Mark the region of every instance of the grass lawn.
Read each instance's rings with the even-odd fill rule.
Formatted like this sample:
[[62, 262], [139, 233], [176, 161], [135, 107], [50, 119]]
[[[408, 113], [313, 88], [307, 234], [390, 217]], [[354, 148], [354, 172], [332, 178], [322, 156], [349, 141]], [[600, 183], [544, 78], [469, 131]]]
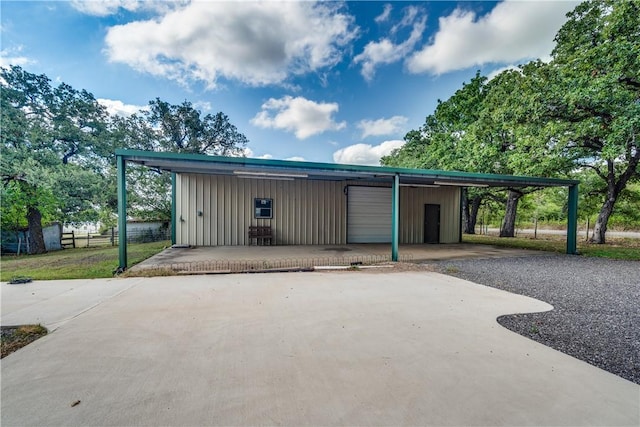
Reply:
[[[534, 239], [530, 237], [500, 238], [493, 235], [468, 235], [464, 234], [462, 240], [466, 243], [484, 244], [505, 247], [538, 250], [561, 253], [565, 253], [566, 249], [566, 240], [565, 236], [555, 236], [547, 235]], [[585, 256], [629, 260], [640, 260], [640, 239], [618, 238], [609, 238], [607, 244], [602, 245], [592, 244], [578, 240], [578, 253]]]
[[[36, 280], [110, 278], [113, 272], [118, 265], [118, 247], [107, 246], [99, 247], [68, 249], [40, 255], [2, 256], [1, 261], [0, 280], [8, 281], [16, 277], [26, 276]], [[564, 236], [546, 236], [535, 239], [527, 237], [505, 238], [489, 235], [463, 235], [463, 242], [489, 245], [564, 253], [566, 244]], [[581, 255], [615, 259], [640, 260], [640, 239], [609, 239], [609, 243], [602, 245], [589, 244], [583, 241], [578, 241], [578, 250]], [[171, 243], [167, 241], [131, 245], [127, 246], [130, 266], [140, 262], [159, 252]]]
[[[15, 277], [26, 276], [36, 280], [75, 279], [108, 278], [113, 276], [113, 271], [118, 267], [118, 246], [113, 246], [67, 249], [40, 255], [24, 255], [16, 256], [10, 255], [2, 256], [1, 263], [0, 280], [8, 281]], [[170, 242], [166, 241], [148, 243], [134, 244], [128, 244], [128, 257], [130, 266], [140, 262], [159, 252], [164, 248], [170, 246]]]

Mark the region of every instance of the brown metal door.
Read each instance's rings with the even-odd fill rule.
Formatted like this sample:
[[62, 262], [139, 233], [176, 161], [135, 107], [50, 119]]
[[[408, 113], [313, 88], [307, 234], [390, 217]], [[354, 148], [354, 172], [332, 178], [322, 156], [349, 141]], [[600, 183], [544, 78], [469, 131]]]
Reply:
[[424, 243], [439, 243], [440, 229], [440, 204], [425, 204], [424, 225]]

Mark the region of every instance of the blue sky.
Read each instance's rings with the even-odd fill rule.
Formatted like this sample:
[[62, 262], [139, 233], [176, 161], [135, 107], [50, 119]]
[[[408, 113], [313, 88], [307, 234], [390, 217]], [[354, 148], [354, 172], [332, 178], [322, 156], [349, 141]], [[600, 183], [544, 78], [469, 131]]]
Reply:
[[549, 58], [555, 34], [577, 3], [564, 1], [474, 2], [248, 2], [107, 0], [103, 1], [1, 1], [1, 65], [16, 64], [33, 73], [44, 73], [55, 82], [64, 81], [76, 88], [88, 90], [114, 113], [130, 114], [157, 97], [175, 104], [188, 100], [204, 113], [223, 111], [249, 140], [247, 155], [253, 157], [377, 165], [381, 156], [402, 145], [402, 138], [410, 129], [417, 129], [434, 109], [438, 99], [446, 99], [478, 70], [490, 76], [503, 69], [537, 58]]

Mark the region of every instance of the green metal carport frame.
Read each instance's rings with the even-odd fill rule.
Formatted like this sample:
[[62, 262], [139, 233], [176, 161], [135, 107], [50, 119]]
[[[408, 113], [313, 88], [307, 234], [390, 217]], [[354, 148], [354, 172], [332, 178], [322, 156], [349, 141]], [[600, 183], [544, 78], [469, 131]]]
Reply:
[[463, 187], [467, 186], [516, 188], [529, 187], [568, 187], [568, 212], [566, 250], [566, 254], [577, 254], [577, 235], [578, 181], [565, 179], [470, 173], [462, 172], [337, 164], [215, 156], [195, 154], [159, 152], [119, 149], [116, 152], [118, 190], [119, 270], [126, 270], [128, 265], [126, 220], [127, 214], [126, 165], [130, 162], [165, 171], [171, 172], [172, 192], [172, 219], [171, 223], [172, 241], [175, 245], [176, 227], [176, 174], [183, 173], [230, 175], [239, 170], [243, 170], [256, 176], [266, 178], [279, 174], [299, 174], [307, 179], [332, 180], [364, 180], [390, 183], [392, 191], [392, 233], [391, 252], [393, 261], [398, 261], [399, 231], [399, 197], [401, 185], [430, 185], [437, 184], [443, 186]]

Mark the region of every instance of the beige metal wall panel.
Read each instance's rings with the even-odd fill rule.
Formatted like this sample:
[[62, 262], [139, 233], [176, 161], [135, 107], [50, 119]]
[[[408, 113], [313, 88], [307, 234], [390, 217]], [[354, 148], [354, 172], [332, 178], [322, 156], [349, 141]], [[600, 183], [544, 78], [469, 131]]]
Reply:
[[[277, 245], [291, 244], [312, 245], [323, 244], [332, 245], [347, 244], [347, 197], [343, 190], [350, 185], [389, 186], [384, 184], [343, 181], [334, 181], [246, 179], [229, 176], [178, 174], [176, 184], [176, 243], [200, 246], [248, 245], [248, 226], [253, 225], [270, 225], [274, 231]], [[400, 243], [423, 243], [424, 205], [428, 203], [439, 204], [441, 209], [440, 243], [458, 243], [460, 226], [460, 189], [455, 187], [423, 188], [400, 187]], [[273, 198], [273, 219], [255, 219], [253, 209], [254, 198]]]
[[411, 244], [423, 243], [424, 235], [424, 204], [440, 204], [440, 243], [455, 243], [459, 242], [460, 220], [460, 189], [456, 187], [427, 188], [423, 187], [400, 187], [400, 212], [399, 239], [400, 243]]
[[[460, 190], [456, 187], [429, 188], [425, 187], [400, 187], [400, 207], [399, 242], [406, 244], [419, 244], [424, 242], [424, 204], [435, 204], [440, 205], [440, 243], [454, 243], [459, 241], [460, 219]], [[348, 241], [353, 243], [360, 242], [390, 242], [391, 188], [384, 192], [376, 192], [374, 187], [380, 187], [384, 185], [370, 185], [364, 186], [358, 185], [349, 186], [349, 192], [354, 200], [348, 199], [348, 206], [359, 211], [355, 214], [363, 217], [354, 218], [352, 212], [348, 212], [349, 218], [346, 224], [362, 228], [361, 230], [348, 229]], [[379, 229], [382, 223], [388, 224], [389, 232], [381, 234]], [[378, 200], [361, 200], [360, 196], [370, 194]], [[364, 213], [358, 210], [360, 205], [367, 205]], [[380, 204], [385, 202], [388, 209], [384, 209]], [[384, 221], [378, 224], [382, 212]], [[370, 215], [365, 211], [372, 210]]]
[[[338, 181], [323, 181], [301, 180], [288, 181], [261, 179], [246, 179], [233, 176], [221, 176], [186, 174], [178, 174], [177, 179], [176, 215], [176, 243], [181, 244], [189, 244], [199, 246], [248, 245], [248, 226], [253, 225], [270, 225], [274, 231], [276, 244], [302, 244], [306, 245], [329, 244], [344, 244], [346, 240], [346, 198], [343, 191], [345, 183]], [[253, 210], [254, 198], [273, 198], [273, 219], [255, 219]]]

